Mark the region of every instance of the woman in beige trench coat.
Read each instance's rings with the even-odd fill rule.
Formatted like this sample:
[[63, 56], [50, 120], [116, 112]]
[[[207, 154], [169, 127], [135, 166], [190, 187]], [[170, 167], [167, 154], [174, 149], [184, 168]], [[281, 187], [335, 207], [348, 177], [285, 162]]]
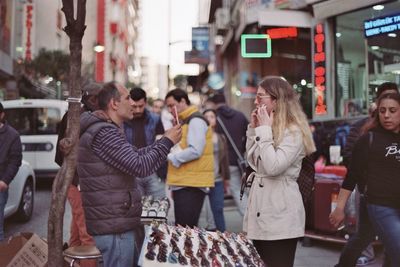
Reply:
[[289, 267], [293, 266], [297, 242], [298, 238], [304, 236], [305, 224], [305, 213], [301, 195], [296, 181], [300, 172], [302, 160], [305, 156], [315, 151], [315, 147], [307, 120], [299, 102], [297, 94], [286, 80], [280, 77], [268, 76], [261, 81], [258, 88], [255, 102], [256, 108], [251, 115], [251, 122], [247, 131], [247, 141], [246, 145], [248, 162], [255, 171], [247, 178], [253, 181], [250, 189], [248, 203], [244, 219], [243, 227], [249, 239], [253, 240], [255, 247], [268, 267]]

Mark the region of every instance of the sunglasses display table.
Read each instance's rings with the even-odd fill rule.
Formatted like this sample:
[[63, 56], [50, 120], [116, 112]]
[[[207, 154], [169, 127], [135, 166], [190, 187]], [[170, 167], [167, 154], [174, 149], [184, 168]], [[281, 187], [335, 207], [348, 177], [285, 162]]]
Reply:
[[159, 199], [155, 199], [154, 200], [152, 196], [146, 196], [142, 197], [142, 207], [141, 222], [146, 225], [150, 224], [153, 222], [157, 222], [161, 223], [163, 222], [167, 222], [167, 217], [170, 206], [170, 203], [167, 197], [166, 197]]
[[265, 266], [252, 243], [247, 239], [243, 233], [238, 234], [227, 232], [210, 232], [198, 227], [193, 228], [178, 226], [172, 226], [162, 223], [152, 222], [148, 228], [144, 242], [140, 260], [143, 267], [162, 266], [211, 266], [246, 267], [248, 266], [261, 267]]

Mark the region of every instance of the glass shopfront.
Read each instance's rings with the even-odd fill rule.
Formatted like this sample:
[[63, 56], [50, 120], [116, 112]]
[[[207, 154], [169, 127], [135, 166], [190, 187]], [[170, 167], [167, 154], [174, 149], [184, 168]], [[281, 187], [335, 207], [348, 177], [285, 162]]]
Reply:
[[312, 67], [311, 42], [311, 30], [308, 28], [280, 27], [263, 27], [260, 33], [267, 33], [272, 40], [272, 57], [261, 61], [261, 70], [262, 76], [271, 75], [277, 75], [285, 77], [294, 88], [300, 96], [300, 102], [308, 118], [312, 119], [312, 95], [313, 89], [311, 65]]
[[335, 37], [336, 80], [335, 101], [335, 117], [352, 117], [367, 114], [369, 104], [376, 98], [376, 88], [382, 83], [388, 81], [400, 84], [400, 1], [393, 1], [385, 4], [372, 7], [335, 17]]

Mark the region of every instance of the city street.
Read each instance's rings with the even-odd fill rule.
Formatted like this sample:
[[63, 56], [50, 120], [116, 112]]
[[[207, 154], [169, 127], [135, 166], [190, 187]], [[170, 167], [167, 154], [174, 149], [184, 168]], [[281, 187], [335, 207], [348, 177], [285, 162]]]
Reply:
[[[33, 218], [28, 223], [22, 224], [14, 222], [10, 219], [6, 220], [5, 230], [7, 238], [19, 232], [34, 232], [43, 237], [47, 237], [47, 224], [48, 212], [50, 204], [51, 194], [51, 183], [49, 180], [45, 181], [38, 180], [35, 198], [35, 204]], [[312, 247], [303, 247], [299, 241], [295, 262], [295, 267], [333, 267], [339, 257], [342, 246], [325, 242], [317, 241], [313, 241]], [[241, 230], [241, 218], [232, 200], [226, 200], [225, 215], [227, 224], [227, 228], [229, 231], [238, 232]], [[68, 241], [69, 233], [70, 209], [68, 204], [66, 206], [66, 213], [64, 219], [64, 241]], [[378, 257], [377, 262], [368, 266], [375, 267], [382, 266], [382, 255], [381, 250], [378, 250]], [[204, 216], [201, 216], [200, 222], [200, 226], [204, 226]]]

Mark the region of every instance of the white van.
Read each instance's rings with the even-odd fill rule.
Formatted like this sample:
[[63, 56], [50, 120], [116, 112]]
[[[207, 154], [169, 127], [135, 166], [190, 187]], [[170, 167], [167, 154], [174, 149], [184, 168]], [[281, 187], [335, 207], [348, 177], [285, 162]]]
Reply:
[[67, 101], [43, 99], [22, 99], [18, 100], [2, 101], [6, 115], [6, 119], [10, 125], [14, 127], [20, 134], [21, 138], [23, 153], [23, 159], [30, 163], [35, 173], [36, 177], [55, 177], [59, 167], [54, 161], [55, 157], [56, 147], [58, 135], [57, 134], [57, 126], [68, 108]]

